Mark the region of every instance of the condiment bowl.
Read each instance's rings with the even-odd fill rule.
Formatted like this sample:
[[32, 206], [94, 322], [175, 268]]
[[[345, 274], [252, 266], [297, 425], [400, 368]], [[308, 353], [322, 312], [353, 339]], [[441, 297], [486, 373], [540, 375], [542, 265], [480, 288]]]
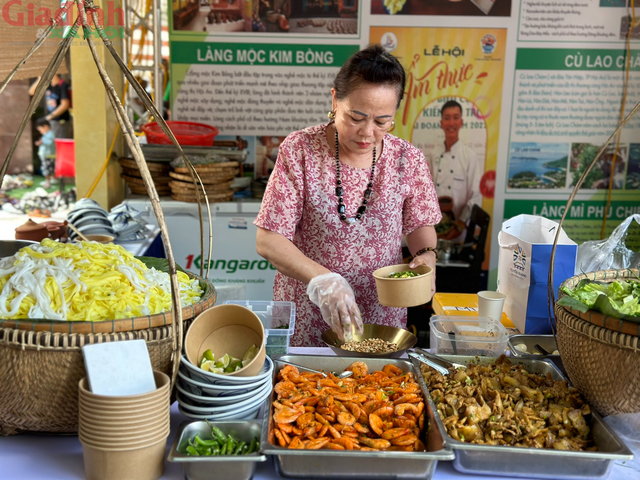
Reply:
[[244, 385], [252, 385], [264, 380], [272, 375], [273, 367], [273, 363], [270, 358], [265, 355], [262, 360], [262, 367], [256, 375], [249, 377], [238, 377], [216, 374], [211, 372], [205, 371], [189, 362], [184, 356], [181, 359], [181, 367], [184, 366], [184, 371], [187, 376], [192, 379], [199, 382], [217, 386], [231, 386], [240, 389], [248, 388]]
[[226, 412], [214, 414], [198, 414], [190, 411], [179, 404], [178, 407], [179, 411], [188, 418], [199, 420], [203, 420], [207, 419], [212, 421], [221, 420], [232, 420], [237, 419], [248, 420], [257, 418], [264, 401], [257, 405], [252, 405], [243, 409], [230, 410], [230, 412]]
[[[197, 387], [194, 390], [193, 386], [186, 385], [179, 380], [176, 385], [177, 390], [189, 401], [194, 401], [199, 403], [213, 406], [217, 406], [235, 404], [241, 401], [254, 397], [259, 396], [265, 391], [271, 388], [271, 381], [263, 383], [259, 389], [246, 392], [238, 395], [226, 396], [217, 396], [213, 397], [206, 395], [202, 395], [204, 392]], [[195, 392], [199, 392], [201, 394], [193, 393]]]
[[[243, 394], [250, 392], [254, 392], [258, 390], [267, 382], [271, 382], [271, 376], [266, 376], [252, 383], [227, 385], [215, 385], [196, 380], [188, 375], [192, 372], [182, 364], [178, 372], [178, 376], [181, 380], [184, 388], [191, 393], [210, 397], [225, 397]], [[272, 370], [272, 364], [267, 360], [264, 364], [269, 366], [271, 372]]]
[[249, 407], [262, 404], [272, 391], [272, 384], [267, 384], [266, 388], [261, 391], [258, 395], [232, 404], [211, 406], [203, 403], [186, 398], [183, 394], [179, 393], [177, 397], [179, 404], [184, 408], [192, 412], [202, 414], [221, 414], [237, 410], [242, 410]]

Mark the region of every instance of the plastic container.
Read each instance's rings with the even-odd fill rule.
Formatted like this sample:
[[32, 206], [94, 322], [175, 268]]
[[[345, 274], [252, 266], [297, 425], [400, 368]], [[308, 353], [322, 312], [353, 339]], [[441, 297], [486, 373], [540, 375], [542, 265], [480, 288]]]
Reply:
[[[180, 145], [213, 146], [214, 139], [219, 132], [217, 128], [209, 125], [191, 122], [173, 121], [166, 122]], [[149, 144], [172, 144], [170, 139], [156, 122], [143, 125], [141, 128], [145, 134]]]
[[431, 334], [430, 339], [430, 348], [432, 353], [441, 354], [467, 355], [497, 357], [505, 353], [509, 336], [508, 332], [501, 323], [487, 317], [455, 316], [436, 316], [431, 316], [430, 325]]
[[236, 300], [229, 300], [224, 303], [241, 305], [253, 311], [261, 320], [265, 329], [266, 343], [266, 354], [270, 355], [289, 354], [290, 339], [293, 334], [295, 326], [295, 305], [293, 302], [273, 301]]

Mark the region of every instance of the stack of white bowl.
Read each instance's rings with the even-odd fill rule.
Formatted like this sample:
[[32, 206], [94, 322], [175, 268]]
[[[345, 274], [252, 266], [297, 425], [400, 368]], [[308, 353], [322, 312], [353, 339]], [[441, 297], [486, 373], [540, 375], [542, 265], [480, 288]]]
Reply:
[[187, 417], [199, 420], [213, 420], [256, 419], [262, 406], [272, 390], [272, 380], [274, 365], [271, 359], [267, 356], [262, 368], [256, 376], [242, 377], [217, 374], [203, 370], [191, 363], [183, 356], [181, 360], [177, 383], [179, 410]]
[[126, 478], [141, 480], [156, 480], [161, 477], [164, 471], [164, 456], [167, 438], [170, 431], [170, 378], [162, 372], [154, 371], [157, 390], [143, 394], [123, 396], [98, 395], [89, 391], [87, 378], [83, 378], [79, 383], [79, 438], [83, 446], [83, 456], [87, 480], [120, 480]]
[[143, 212], [136, 209], [125, 203], [122, 203], [112, 208], [108, 216], [109, 219], [112, 223], [119, 240], [124, 242], [141, 240], [147, 235], [147, 222], [142, 216]]
[[[104, 235], [114, 237], [118, 237], [111, 220], [108, 218], [108, 212], [96, 202], [88, 198], [83, 198], [76, 202], [73, 209], [67, 214], [67, 221], [80, 232], [84, 235]], [[71, 228], [69, 231], [69, 240], [76, 240], [77, 235]]]

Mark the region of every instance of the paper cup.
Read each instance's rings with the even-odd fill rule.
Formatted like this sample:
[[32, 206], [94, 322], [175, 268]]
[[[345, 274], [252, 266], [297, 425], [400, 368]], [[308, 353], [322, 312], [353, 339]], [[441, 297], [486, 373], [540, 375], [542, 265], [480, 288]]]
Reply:
[[501, 321], [503, 306], [507, 295], [494, 291], [482, 291], [478, 293], [478, 316], [490, 318], [500, 323]]

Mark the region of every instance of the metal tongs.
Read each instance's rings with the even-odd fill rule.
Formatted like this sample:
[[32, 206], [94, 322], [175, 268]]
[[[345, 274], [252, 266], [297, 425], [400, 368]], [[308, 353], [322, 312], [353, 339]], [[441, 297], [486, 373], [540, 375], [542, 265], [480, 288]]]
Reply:
[[443, 358], [425, 351], [419, 348], [415, 348], [414, 351], [409, 352], [408, 356], [415, 358], [433, 368], [443, 375], [449, 374], [449, 368], [466, 368], [466, 366], [461, 364], [449, 361]]

